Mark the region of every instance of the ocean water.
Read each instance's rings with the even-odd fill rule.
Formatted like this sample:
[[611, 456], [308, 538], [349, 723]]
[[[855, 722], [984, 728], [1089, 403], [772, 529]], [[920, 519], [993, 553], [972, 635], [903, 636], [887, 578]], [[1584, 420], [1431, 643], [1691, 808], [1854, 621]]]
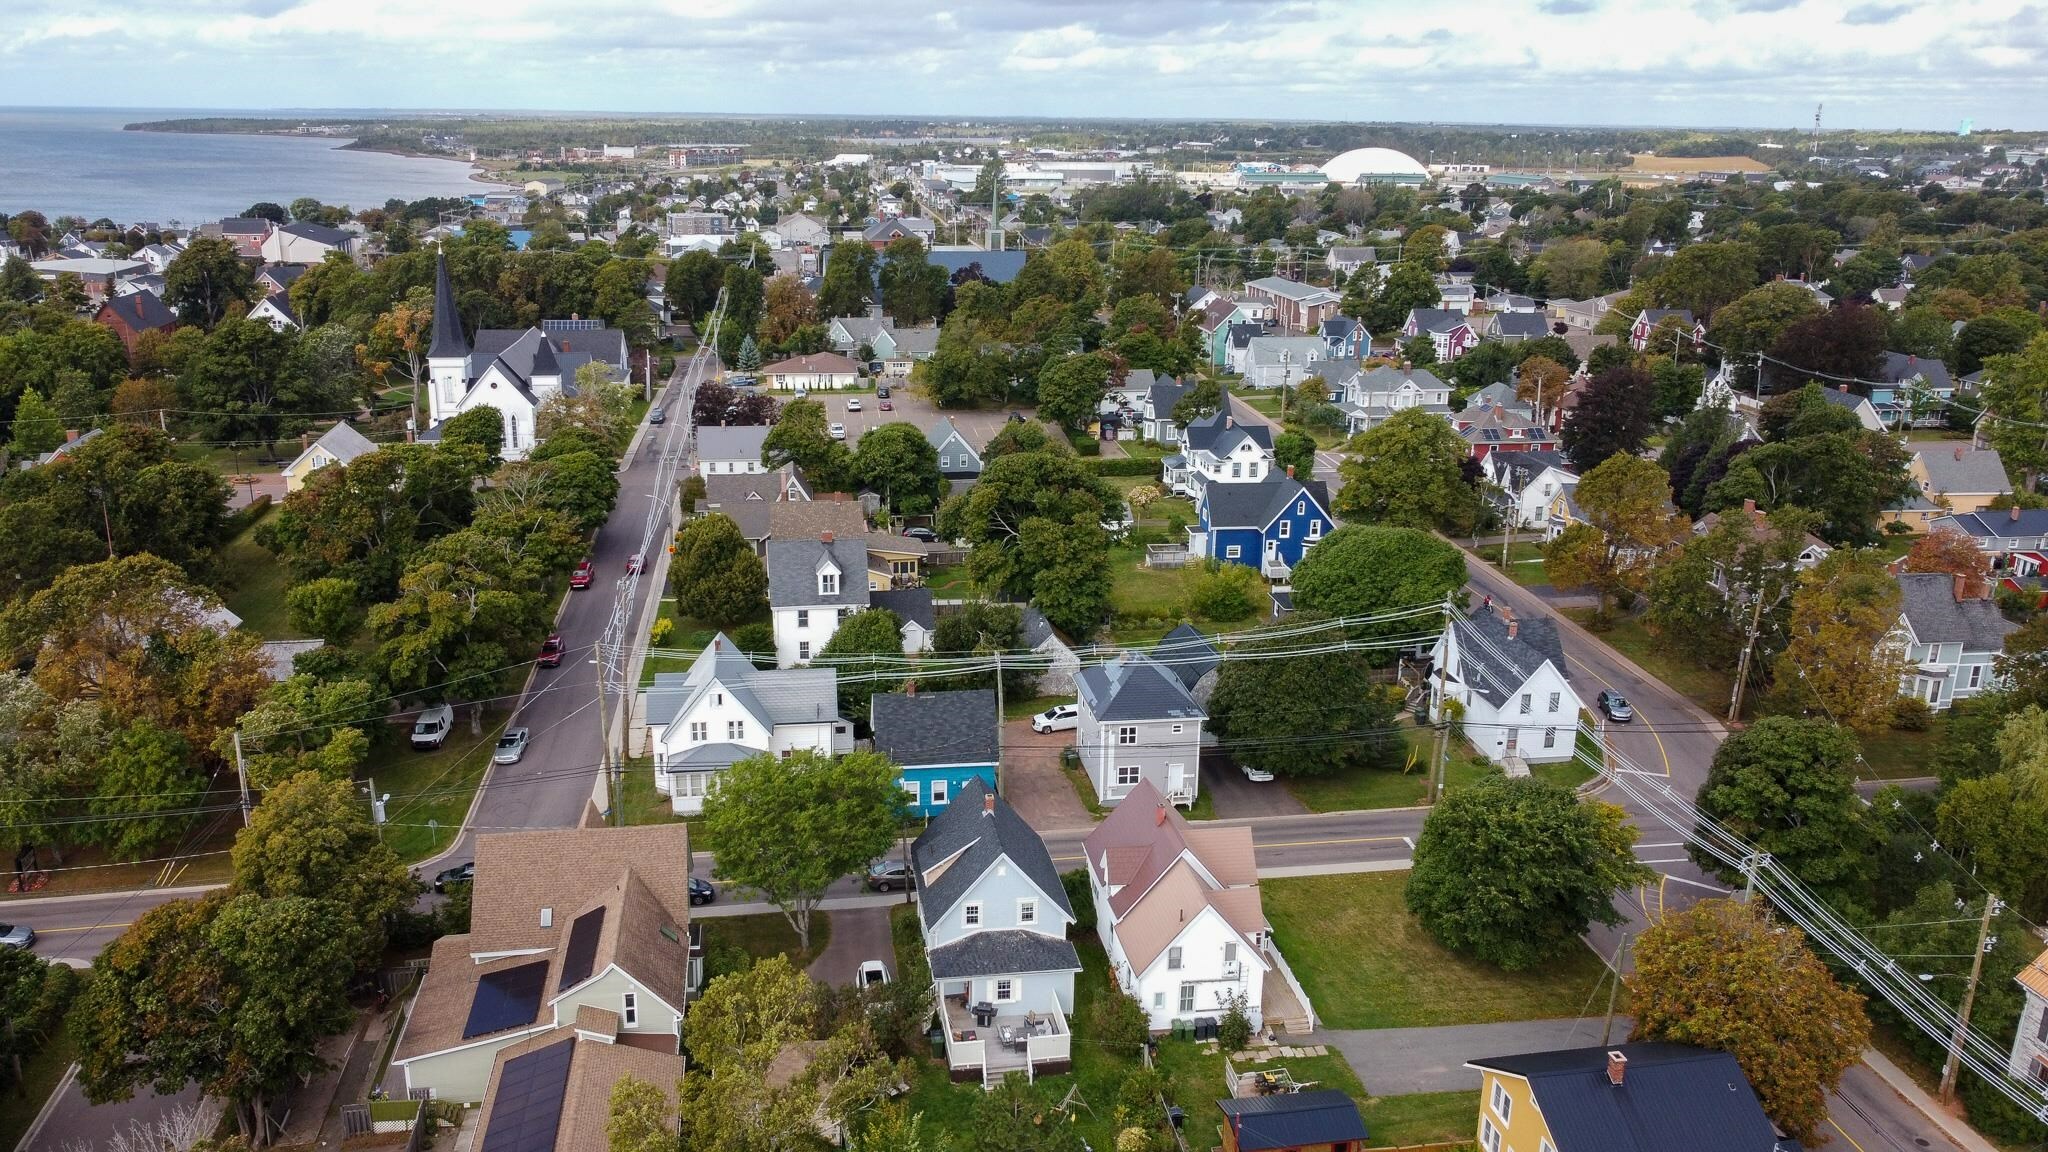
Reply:
[[189, 110], [0, 108], [0, 212], [39, 211], [50, 217], [71, 214], [126, 223], [145, 221], [190, 226], [240, 212], [259, 200], [284, 204], [305, 196], [358, 209], [379, 206], [392, 197], [407, 200], [472, 193], [492, 186], [468, 179], [475, 169], [467, 163], [340, 149], [343, 139], [122, 131], [126, 123], [216, 114], [261, 115], [257, 113], [212, 113]]

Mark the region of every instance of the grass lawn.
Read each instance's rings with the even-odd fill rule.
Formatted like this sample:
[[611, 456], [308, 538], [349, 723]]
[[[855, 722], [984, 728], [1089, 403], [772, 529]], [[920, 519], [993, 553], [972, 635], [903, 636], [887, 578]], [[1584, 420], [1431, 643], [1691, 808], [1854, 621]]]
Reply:
[[1930, 776], [1930, 759], [1941, 741], [1946, 721], [1945, 715], [1935, 714], [1927, 731], [1914, 732], [1889, 729], [1860, 739], [1865, 766], [1860, 774], [1881, 779], [1897, 779]]
[[1607, 977], [1606, 967], [1590, 950], [1576, 949], [1539, 971], [1511, 974], [1442, 948], [1423, 931], [1401, 902], [1406, 871], [1268, 880], [1261, 883], [1264, 907], [1278, 943], [1327, 1026], [1335, 1028], [1378, 1028], [1451, 1025], [1574, 1016], [1585, 1010], [1595, 986]]
[[1116, 441], [1128, 457], [1159, 460], [1178, 450], [1178, 446], [1169, 446], [1146, 440], [1133, 439]]
[[279, 513], [274, 507], [246, 530], [228, 543], [221, 552], [219, 589], [227, 607], [241, 617], [245, 625], [268, 639], [301, 639], [305, 634], [290, 627], [284, 599], [289, 571], [283, 561], [256, 543], [254, 537], [258, 526]]
[[627, 760], [621, 780], [617, 805], [623, 810], [623, 825], [639, 825], [681, 823], [691, 826], [693, 840], [699, 823], [699, 818], [686, 818], [675, 813], [669, 796], [660, 793], [655, 789], [652, 757], [640, 757]]
[[1117, 616], [1149, 617], [1174, 613], [1182, 598], [1183, 586], [1183, 568], [1147, 568], [1144, 564], [1144, 548], [1120, 545], [1110, 550], [1112, 574], [1111, 608]]
[[1396, 1147], [1466, 1141], [1474, 1134], [1477, 1092], [1472, 1090], [1367, 1098], [1361, 1109], [1370, 1136], [1368, 1147]]
[[975, 593], [972, 579], [965, 565], [933, 566], [926, 571], [927, 585], [937, 599], [964, 599], [973, 597]]
[[[77, 1056], [77, 1049], [70, 1037], [68, 1027], [59, 1027], [46, 1043], [22, 1060], [22, 1081], [0, 1092], [0, 1148], [13, 1149], [28, 1129]], [[82, 997], [84, 989], [82, 982], [77, 993]], [[81, 972], [81, 976], [89, 979], [89, 972]]]
[[[169, 865], [162, 863], [114, 863], [99, 846], [78, 846], [65, 849], [61, 865], [44, 854], [42, 864], [63, 870], [46, 873], [46, 885], [30, 892], [15, 894], [0, 892], [0, 906], [10, 899], [42, 897], [154, 887], [218, 883], [229, 879], [233, 871], [228, 853], [241, 826], [238, 812], [230, 810], [213, 817], [185, 840], [150, 854], [154, 858], [175, 856], [194, 857]], [[208, 793], [197, 803], [205, 807], [236, 804], [237, 793], [230, 775], [227, 788]]]
[[671, 621], [673, 630], [662, 648], [688, 653], [682, 656], [650, 655], [644, 661], [640, 684], [642, 688], [651, 685], [657, 672], [686, 672], [696, 657], [720, 630], [714, 624], [691, 617], [678, 616], [675, 600], [664, 596], [659, 604], [657, 619]]
[[807, 951], [799, 949], [796, 934], [782, 914], [777, 912], [756, 915], [725, 917], [702, 917], [707, 955], [713, 948], [735, 944], [755, 960], [787, 954], [800, 970], [829, 946], [831, 931], [830, 913], [814, 912], [811, 918], [811, 948]]
[[465, 711], [458, 709], [455, 727], [441, 749], [428, 753], [414, 752], [405, 741], [404, 733], [395, 729], [384, 742], [374, 747], [358, 775], [374, 781], [377, 792], [390, 795], [384, 839], [406, 863], [425, 859], [448, 847], [457, 838], [476, 790], [488, 769], [497, 738], [505, 723], [505, 716], [486, 712], [483, 736], [471, 736]]
[[1094, 788], [1087, 775], [1085, 767], [1077, 763], [1071, 765], [1062, 759], [1061, 764], [1062, 774], [1066, 777], [1081, 802], [1095, 819], [1105, 818], [1109, 811], [1100, 805], [1097, 800]]
[[1502, 571], [1518, 584], [1525, 586], [1547, 585], [1549, 581], [1543, 562], [1542, 545], [1529, 541], [1520, 541], [1509, 544], [1507, 553], [1508, 563], [1502, 568], [1500, 550], [1492, 545], [1477, 550], [1493, 566]]
[[1003, 719], [1007, 721], [1026, 719], [1059, 703], [1064, 702], [1069, 698], [1055, 696], [1024, 697], [1006, 697], [1003, 706]]
[[1282, 399], [1277, 393], [1269, 394], [1264, 392], [1248, 393], [1233, 391], [1231, 398], [1265, 415], [1278, 419], [1281, 414]]
[[[1698, 665], [1650, 634], [1636, 618], [1619, 617], [1607, 631], [1593, 633], [1601, 640], [1677, 692], [1715, 716], [1725, 715], [1732, 690], [1732, 677], [1727, 673]], [[1564, 608], [1562, 613], [1590, 630], [1592, 610], [1588, 608]]]

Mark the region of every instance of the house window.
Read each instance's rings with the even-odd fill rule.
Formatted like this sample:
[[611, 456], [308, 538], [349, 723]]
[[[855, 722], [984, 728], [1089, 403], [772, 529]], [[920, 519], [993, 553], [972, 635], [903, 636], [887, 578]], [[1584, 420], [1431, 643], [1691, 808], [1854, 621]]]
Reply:
[[1250, 463], [1250, 469], [1249, 474], [1250, 478], [1257, 479], [1261, 473], [1261, 464], [1257, 460]]
[[971, 902], [963, 905], [962, 916], [963, 927], [977, 927], [981, 925], [981, 915], [982, 907], [979, 902]]
[[939, 460], [942, 470], [951, 467], [951, 459], [949, 455], [941, 455]]
[[1491, 1086], [1490, 1103], [1493, 1111], [1503, 1125], [1511, 1125], [1512, 1099], [1499, 1079], [1495, 1079]]
[[1533, 693], [1522, 693], [1519, 699], [1519, 710], [1520, 714], [1529, 714], [1532, 710]]
[[930, 784], [930, 803], [935, 806], [942, 806], [948, 803], [948, 782], [943, 779], [933, 779]]
[[1561, 693], [1554, 691], [1549, 693], [1548, 698], [1548, 712], [1555, 713], [1559, 710], [1561, 698]]
[[910, 780], [903, 780], [900, 785], [907, 797], [908, 803], [914, 806], [921, 802], [920, 786], [918, 782]]
[[1226, 965], [1235, 963], [1237, 959], [1237, 946], [1235, 941], [1229, 941], [1224, 944], [1223, 958]]
[[[842, 623], [846, 620], [851, 613], [851, 609], [845, 608], [840, 608], [837, 613], [837, 622]], [[872, 591], [872, 583], [870, 586]]]
[[1277, 525], [1277, 534], [1280, 539], [1286, 539], [1290, 538], [1291, 532], [1291, 522], [1286, 520], [1280, 520]]
[[625, 992], [622, 997], [622, 1022], [624, 1026], [631, 1027], [637, 1025], [638, 1012], [637, 1003], [637, 994], [633, 992]]
[[676, 796], [688, 798], [701, 798], [709, 795], [715, 774], [704, 772], [676, 773], [673, 777], [673, 792]]
[[1140, 767], [1133, 765], [1120, 765], [1117, 769], [1117, 782], [1119, 786], [1129, 787], [1134, 786], [1140, 781]]
[[837, 594], [839, 589], [839, 574], [830, 572], [826, 572], [819, 575], [819, 588], [820, 594], [829, 596]]
[[1120, 726], [1117, 731], [1117, 745], [1135, 745], [1137, 741], [1137, 730], [1135, 726]]
[[1175, 735], [1183, 734], [1184, 725], [1180, 724], [1173, 724], [1171, 727], [1171, 733]]
[[1035, 925], [1037, 921], [1037, 899], [1020, 899], [1018, 903], [1017, 920], [1018, 925]]
[[993, 982], [993, 1000], [998, 1003], [1014, 1002], [1017, 998], [1015, 983], [1010, 979], [999, 979]]
[[1229, 545], [1226, 549], [1226, 558], [1231, 559], [1237, 559], [1241, 557], [1242, 551], [1241, 546], [1237, 545]]
[[1179, 987], [1179, 1011], [1183, 1013], [1193, 1012], [1195, 1005], [1195, 984], [1191, 982], [1182, 982]]
[[1169, 970], [1180, 970], [1183, 966], [1184, 957], [1183, 950], [1179, 945], [1168, 948], [1168, 962], [1167, 966]]
[[728, 740], [736, 742], [745, 739], [745, 725], [743, 720], [730, 720], [728, 724]]
[[1155, 991], [1153, 999], [1153, 1007], [1158, 1008], [1163, 1008], [1165, 1001], [1165, 995], [1163, 991]]
[[1308, 539], [1313, 542], [1320, 538], [1323, 523], [1319, 520], [1311, 520], [1308, 526]]
[[714, 693], [714, 705], [717, 706], [722, 707], [724, 702], [723, 693]]
[[1304, 515], [1306, 506], [1305, 501], [1297, 501], [1296, 512], [1297, 515]]
[[1488, 1152], [1501, 1152], [1501, 1135], [1499, 1131], [1487, 1117], [1482, 1116], [1480, 1126], [1481, 1146]]
[[1543, 747], [1546, 749], [1554, 748], [1556, 743], [1557, 729], [1554, 727], [1547, 727], [1544, 732], [1543, 743]]
[[1983, 669], [1982, 665], [1970, 665], [1968, 684], [1967, 687], [1974, 690], [1980, 687]]
[[1242, 464], [1234, 461], [1231, 465], [1231, 475], [1233, 479], [1242, 478]]
[[689, 740], [700, 743], [708, 740], [708, 722], [691, 722], [689, 730]]
[[808, 661], [811, 656], [811, 646], [809, 641], [800, 641], [798, 647], [798, 654], [799, 660]]
[[810, 611], [799, 609], [796, 614], [796, 627], [800, 629], [808, 628]]

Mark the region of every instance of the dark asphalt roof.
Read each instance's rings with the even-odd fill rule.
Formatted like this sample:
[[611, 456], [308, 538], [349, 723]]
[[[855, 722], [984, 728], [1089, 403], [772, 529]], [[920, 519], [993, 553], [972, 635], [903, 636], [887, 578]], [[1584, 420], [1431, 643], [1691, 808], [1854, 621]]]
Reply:
[[1308, 496], [1320, 512], [1325, 505], [1320, 493], [1287, 476], [1270, 474], [1257, 483], [1209, 483], [1204, 493], [1210, 528], [1264, 528], [1301, 496]]
[[437, 256], [432, 340], [428, 354], [430, 358], [466, 357], [470, 350], [470, 345], [463, 331], [448, 270], [444, 251]]
[[[1458, 646], [1463, 667], [1452, 671], [1498, 708], [1547, 660], [1562, 674], [1565, 663], [1555, 621], [1546, 617], [1518, 618], [1517, 636], [1509, 638], [1506, 620], [1491, 608], [1480, 608], [1453, 625], [1465, 634]], [[1471, 634], [1475, 634], [1484, 642], [1474, 642]]]
[[874, 749], [899, 765], [909, 767], [947, 764], [994, 765], [998, 758], [998, 724], [996, 700], [993, 690], [961, 690], [917, 693], [876, 693], [871, 699]]
[[1513, 312], [1496, 314], [1491, 321], [1493, 328], [1503, 337], [1541, 338], [1550, 334], [1549, 320], [1540, 313]]
[[1364, 1142], [1369, 1135], [1355, 1103], [1341, 1090], [1318, 1090], [1314, 1091], [1221, 1100], [1217, 1102], [1229, 1125], [1234, 1131], [1239, 1152], [1261, 1152], [1346, 1142]]
[[1076, 675], [1076, 691], [1098, 721], [1180, 719], [1199, 719], [1206, 715], [1177, 677], [1144, 653], [1124, 652], [1111, 661], [1084, 666]]
[[[1599, 1149], [1603, 1152], [1771, 1152], [1782, 1145], [1733, 1055], [1675, 1044], [1634, 1043], [1473, 1060], [1472, 1066], [1525, 1077], [1557, 1147], [1564, 1149]], [[1611, 1084], [1606, 1071], [1610, 1049], [1628, 1057], [1621, 1087]]]
[[[814, 539], [770, 540], [766, 548], [771, 605], [783, 607], [823, 605], [866, 608], [870, 595], [867, 584], [867, 547], [861, 540], [836, 539], [830, 544]], [[838, 594], [822, 595], [818, 587], [818, 570], [828, 551], [839, 572]]]
[[[912, 860], [920, 875], [918, 906], [927, 926], [945, 916], [974, 883], [998, 858], [1007, 858], [1071, 919], [1073, 911], [1058, 872], [1042, 839], [998, 794], [991, 812], [983, 804], [989, 786], [977, 777], [967, 782], [953, 797], [948, 806], [931, 820], [912, 846]], [[933, 866], [950, 858], [954, 862], [928, 884], [921, 879]]]
[[923, 587], [870, 592], [869, 603], [870, 608], [886, 608], [895, 613], [901, 621], [916, 623], [929, 632], [936, 626], [936, 616], [932, 589]]
[[2005, 637], [2020, 627], [2004, 617], [1991, 599], [1958, 600], [1955, 595], [1955, 579], [1950, 573], [1902, 573], [1897, 578], [1902, 594], [1902, 611], [1920, 643], [1960, 643], [1965, 651], [2001, 652]]
[[1023, 930], [997, 930], [973, 934], [953, 943], [932, 949], [928, 955], [932, 977], [939, 979], [959, 979], [1017, 973], [1079, 971], [1081, 966], [1075, 945], [1066, 939]]
[[123, 296], [112, 297], [105, 301], [105, 306], [122, 317], [132, 330], [139, 332], [172, 326], [176, 323], [176, 316], [153, 291], [143, 290]]
[[1153, 649], [1153, 658], [1172, 672], [1191, 692], [1202, 678], [1217, 667], [1220, 662], [1220, 654], [1212, 641], [1189, 623], [1181, 623], [1158, 642]]

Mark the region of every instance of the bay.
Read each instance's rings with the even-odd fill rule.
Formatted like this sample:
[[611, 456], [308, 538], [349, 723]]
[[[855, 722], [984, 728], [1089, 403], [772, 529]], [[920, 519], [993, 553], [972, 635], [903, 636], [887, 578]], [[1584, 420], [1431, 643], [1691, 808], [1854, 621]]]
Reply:
[[471, 194], [499, 187], [470, 179], [474, 167], [464, 162], [341, 149], [342, 138], [142, 132], [122, 131], [127, 123], [212, 115], [265, 115], [253, 112], [146, 109], [0, 108], [0, 212], [39, 211], [48, 216], [106, 217], [122, 224], [144, 221], [188, 227], [241, 212], [260, 200], [286, 205], [301, 196], [356, 209], [381, 206], [390, 198], [406, 200]]

